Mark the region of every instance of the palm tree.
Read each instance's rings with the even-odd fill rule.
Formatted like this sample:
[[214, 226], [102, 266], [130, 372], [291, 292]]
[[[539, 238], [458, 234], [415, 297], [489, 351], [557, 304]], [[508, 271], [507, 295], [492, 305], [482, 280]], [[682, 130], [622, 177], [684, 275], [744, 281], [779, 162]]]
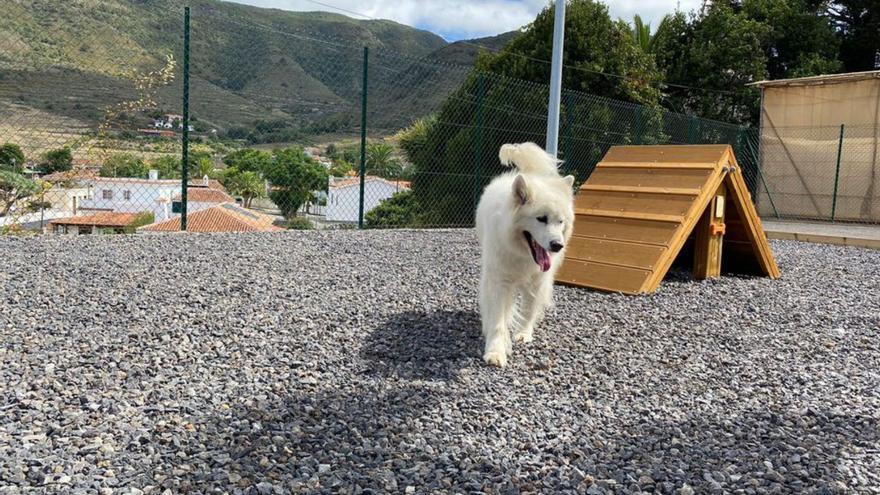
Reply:
[[266, 193], [265, 183], [258, 174], [252, 171], [234, 173], [228, 185], [230, 191], [234, 194], [242, 197], [242, 206], [246, 208], [250, 208], [253, 199], [264, 197]]
[[394, 155], [394, 147], [388, 143], [382, 142], [377, 142], [368, 144], [366, 166], [369, 173], [386, 178], [396, 178], [400, 171], [400, 165], [399, 161]]
[[659, 33], [667, 29], [671, 20], [671, 16], [667, 14], [660, 21], [653, 35], [651, 33], [651, 23], [644, 23], [640, 15], [634, 15], [631, 32], [634, 43], [645, 53], [654, 53], [655, 43]]

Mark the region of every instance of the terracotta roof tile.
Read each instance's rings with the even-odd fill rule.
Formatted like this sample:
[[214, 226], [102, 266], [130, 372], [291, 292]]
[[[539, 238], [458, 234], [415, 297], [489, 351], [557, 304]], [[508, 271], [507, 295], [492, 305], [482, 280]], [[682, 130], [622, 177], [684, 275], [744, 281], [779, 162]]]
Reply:
[[[187, 200], [190, 202], [219, 203], [234, 202], [234, 198], [223, 191], [209, 188], [199, 187], [189, 187], [187, 193]], [[173, 198], [174, 201], [181, 201], [181, 194], [176, 194]]]
[[[411, 183], [407, 181], [401, 181], [390, 179], [385, 179], [381, 177], [367, 175], [364, 182], [366, 183], [378, 181], [384, 182], [393, 185], [397, 186], [403, 189], [409, 189]], [[360, 184], [360, 177], [358, 176], [352, 177], [334, 181], [328, 186], [332, 189], [344, 188]]]
[[[272, 218], [268, 216], [243, 208], [233, 203], [225, 203], [188, 214], [187, 219], [187, 231], [192, 232], [256, 232], [281, 231], [285, 229], [272, 225]], [[140, 228], [139, 230], [150, 232], [174, 232], [180, 230], [180, 218], [176, 217]]]
[[49, 226], [56, 225], [88, 225], [104, 227], [124, 227], [132, 223], [138, 217], [138, 213], [103, 212], [95, 214], [56, 219], [49, 222]]

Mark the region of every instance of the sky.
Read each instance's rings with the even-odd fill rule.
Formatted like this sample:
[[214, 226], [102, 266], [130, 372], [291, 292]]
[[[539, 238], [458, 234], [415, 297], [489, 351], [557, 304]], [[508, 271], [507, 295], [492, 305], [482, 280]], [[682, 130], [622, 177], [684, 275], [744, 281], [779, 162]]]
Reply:
[[[330, 11], [357, 18], [362, 13], [370, 18], [389, 19], [404, 24], [431, 31], [451, 41], [489, 36], [517, 29], [533, 20], [550, 0], [328, 0], [233, 0], [238, 3], [296, 11]], [[645, 22], [654, 21], [675, 10], [677, 6], [686, 12], [696, 8], [701, 4], [700, 0], [605, 0], [613, 17], [631, 20], [634, 14], [640, 14]]]

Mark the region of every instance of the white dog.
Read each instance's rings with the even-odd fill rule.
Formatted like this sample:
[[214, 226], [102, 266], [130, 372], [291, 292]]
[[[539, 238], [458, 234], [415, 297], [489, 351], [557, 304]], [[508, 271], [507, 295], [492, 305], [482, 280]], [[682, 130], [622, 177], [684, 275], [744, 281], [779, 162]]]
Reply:
[[[534, 143], [503, 144], [498, 155], [504, 165], [514, 165], [518, 170], [499, 175], [485, 188], [476, 212], [476, 228], [481, 247], [480, 309], [485, 346], [483, 358], [488, 364], [504, 367], [512, 350], [510, 327], [515, 327], [514, 341], [532, 342], [534, 326], [543, 316], [545, 309], [552, 304], [552, 293], [555, 274], [564, 257], [564, 251], [573, 229], [573, 176], [560, 177], [557, 168], [559, 162]], [[521, 304], [516, 308], [517, 294]]]

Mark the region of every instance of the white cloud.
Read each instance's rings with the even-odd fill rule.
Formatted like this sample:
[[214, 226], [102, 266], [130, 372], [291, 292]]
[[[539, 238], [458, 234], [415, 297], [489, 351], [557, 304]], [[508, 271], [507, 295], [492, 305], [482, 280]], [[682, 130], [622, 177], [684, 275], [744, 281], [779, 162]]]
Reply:
[[[317, 0], [234, 0], [239, 3], [297, 11], [313, 11], [317, 10], [335, 12], [355, 17], [357, 13], [373, 18], [390, 19], [404, 24], [429, 30], [449, 39], [471, 38], [493, 35], [517, 29], [530, 22], [548, 4], [548, 0]], [[612, 16], [630, 20], [634, 14], [640, 14], [645, 21], [656, 21], [665, 14], [675, 10], [676, 5], [667, 0], [608, 0]], [[699, 6], [701, 0], [683, 0], [679, 2], [681, 10], [687, 11]]]

